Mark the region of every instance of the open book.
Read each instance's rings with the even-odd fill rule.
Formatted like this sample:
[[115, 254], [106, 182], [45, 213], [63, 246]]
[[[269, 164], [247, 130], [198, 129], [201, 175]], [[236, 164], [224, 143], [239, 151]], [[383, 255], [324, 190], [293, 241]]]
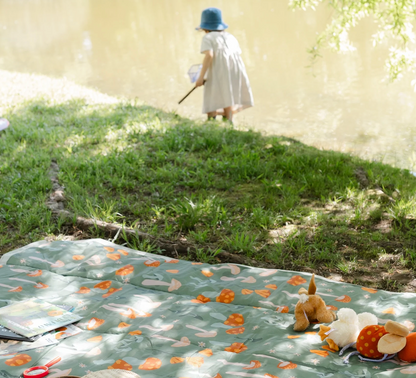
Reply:
[[31, 299], [16, 303], [0, 308], [0, 325], [1, 325], [18, 334], [29, 338], [67, 325], [79, 321], [81, 317], [50, 303], [37, 299]]

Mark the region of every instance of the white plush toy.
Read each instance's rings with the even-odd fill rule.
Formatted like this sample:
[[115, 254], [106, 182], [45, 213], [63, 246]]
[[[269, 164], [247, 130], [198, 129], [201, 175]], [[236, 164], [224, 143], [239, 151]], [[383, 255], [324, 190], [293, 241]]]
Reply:
[[370, 313], [361, 313], [358, 316], [354, 310], [347, 308], [341, 308], [337, 314], [338, 320], [335, 321], [328, 326], [321, 325], [319, 333], [322, 341], [326, 340], [331, 349], [338, 351], [340, 346], [342, 348], [347, 345], [356, 342], [359, 333], [365, 326], [372, 325], [377, 325], [378, 321], [376, 316]]

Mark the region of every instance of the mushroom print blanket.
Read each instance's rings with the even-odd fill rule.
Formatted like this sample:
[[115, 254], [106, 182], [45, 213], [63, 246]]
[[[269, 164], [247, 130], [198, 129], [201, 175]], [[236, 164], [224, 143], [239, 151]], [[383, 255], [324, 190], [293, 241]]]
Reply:
[[[60, 341], [55, 345], [0, 356], [0, 377], [18, 377], [29, 367], [46, 364], [58, 355], [63, 359], [51, 368], [48, 378], [70, 375], [83, 376], [90, 372], [106, 369], [125, 369], [137, 373], [140, 377], [181, 378], [231, 378], [372, 377], [398, 377], [416, 374], [416, 364], [405, 364], [394, 359], [380, 363], [360, 362], [355, 355], [347, 364], [321, 340], [318, 334], [318, 324], [313, 324], [304, 332], [293, 332], [294, 309], [298, 299], [298, 288], [308, 286], [311, 274], [230, 264], [212, 265], [180, 260], [133, 250], [99, 239], [72, 242], [64, 241], [47, 242], [40, 241], [3, 255], [0, 261], [0, 307], [30, 298], [36, 298], [58, 305], [75, 306], [74, 313], [83, 318], [76, 325], [84, 331]], [[392, 293], [338, 282], [316, 277], [318, 292], [333, 311], [347, 306], [358, 312], [371, 312], [379, 318], [379, 325], [391, 319], [410, 325], [416, 320], [416, 295], [411, 293]], [[5, 347], [2, 341], [0, 350]]]

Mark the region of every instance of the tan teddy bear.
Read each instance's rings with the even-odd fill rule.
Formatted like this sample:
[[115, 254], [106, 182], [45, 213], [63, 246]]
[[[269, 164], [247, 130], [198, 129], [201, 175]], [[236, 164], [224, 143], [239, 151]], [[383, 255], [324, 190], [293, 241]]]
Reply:
[[323, 323], [329, 323], [335, 320], [336, 316], [334, 312], [327, 309], [325, 302], [320, 296], [315, 294], [316, 293], [315, 274], [313, 274], [308, 289], [302, 288], [298, 291], [300, 298], [295, 308], [295, 314], [296, 322], [294, 326], [294, 331], [304, 331], [310, 324], [310, 322], [316, 320]]

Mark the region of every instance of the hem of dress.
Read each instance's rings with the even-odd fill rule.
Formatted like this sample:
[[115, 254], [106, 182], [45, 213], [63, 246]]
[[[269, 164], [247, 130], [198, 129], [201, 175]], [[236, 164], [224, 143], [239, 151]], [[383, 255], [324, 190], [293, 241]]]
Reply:
[[[233, 114], [235, 114], [240, 112], [243, 110], [254, 106], [254, 104], [250, 103], [252, 104], [240, 104], [232, 106], [233, 110], [232, 109]], [[210, 113], [215, 111], [217, 114], [218, 115], [224, 115], [224, 108], [221, 108], [217, 109], [205, 111], [202, 111], [202, 114], [205, 114]]]

